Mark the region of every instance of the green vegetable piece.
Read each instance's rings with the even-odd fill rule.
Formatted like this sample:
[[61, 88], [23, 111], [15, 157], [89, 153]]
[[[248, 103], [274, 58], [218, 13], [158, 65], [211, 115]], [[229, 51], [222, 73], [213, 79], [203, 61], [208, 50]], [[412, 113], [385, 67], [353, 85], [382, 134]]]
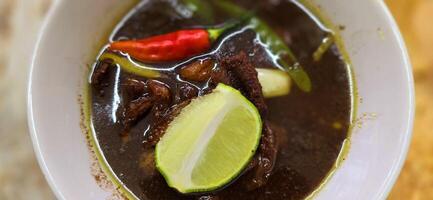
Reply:
[[288, 95], [290, 92], [291, 80], [289, 74], [281, 70], [277, 69], [271, 69], [257, 68], [258, 76], [259, 81], [262, 87], [262, 91], [265, 98], [271, 98], [283, 96]]
[[325, 54], [334, 43], [335, 41], [334, 35], [333, 34], [329, 34], [326, 38], [323, 39], [321, 44], [316, 50], [313, 54], [313, 59], [315, 62], [319, 62], [322, 58], [324, 54]]
[[312, 88], [312, 84], [311, 80], [308, 75], [299, 64], [300, 63], [296, 63], [292, 66], [290, 66], [284, 62], [285, 61], [280, 60], [281, 65], [285, 68], [288, 74], [289, 74], [293, 81], [299, 88], [300, 89], [305, 92], [311, 92]]
[[262, 42], [270, 48], [273, 52], [275, 54], [279, 56], [288, 56], [289, 59], [293, 62], [297, 62], [297, 59], [289, 48], [280, 37], [280, 36], [275, 33], [268, 24], [261, 20], [261, 19], [255, 17], [251, 19], [250, 23], [253, 27], [253, 28], [259, 35]]
[[[311, 80], [306, 72], [305, 72], [295, 56], [294, 55], [291, 50], [284, 42], [280, 37], [280, 36], [273, 31], [268, 24], [258, 18], [253, 17], [250, 22], [253, 28], [259, 36], [262, 43], [266, 45], [272, 52], [272, 53], [276, 54], [279, 58], [276, 62], [290, 75], [294, 82], [302, 91], [306, 92], [310, 92], [312, 88]], [[281, 58], [287, 57], [291, 61], [291, 65]]]

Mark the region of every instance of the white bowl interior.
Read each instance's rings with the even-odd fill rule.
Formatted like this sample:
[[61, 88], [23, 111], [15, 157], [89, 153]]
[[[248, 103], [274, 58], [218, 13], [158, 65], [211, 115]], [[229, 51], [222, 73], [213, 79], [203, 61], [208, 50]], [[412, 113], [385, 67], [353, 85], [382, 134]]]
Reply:
[[[320, 6], [324, 14], [335, 24], [345, 26], [342, 36], [348, 52], [351, 58], [361, 101], [358, 107], [358, 120], [362, 125], [354, 130], [350, 151], [346, 160], [324, 188], [317, 194], [316, 199], [381, 199], [385, 198], [397, 177], [406, 155], [410, 138], [413, 120], [413, 81], [407, 54], [401, 37], [393, 20], [382, 1], [372, 0], [344, 0], [312, 0]], [[113, 191], [101, 189], [91, 174], [92, 162], [85, 135], [80, 127], [81, 119], [80, 112], [79, 95], [83, 93], [83, 85], [88, 67], [95, 56], [101, 38], [106, 37], [121, 13], [126, 11], [120, 7], [135, 0], [122, 1], [112, 0], [63, 0], [56, 3], [43, 30], [34, 59], [29, 89], [29, 121], [36, 153], [42, 168], [52, 188], [60, 199], [108, 199]]]

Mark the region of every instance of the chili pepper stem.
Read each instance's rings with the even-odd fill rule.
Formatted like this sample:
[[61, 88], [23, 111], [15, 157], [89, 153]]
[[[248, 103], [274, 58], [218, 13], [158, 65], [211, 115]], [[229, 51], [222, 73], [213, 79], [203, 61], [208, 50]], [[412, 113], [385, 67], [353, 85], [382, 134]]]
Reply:
[[207, 30], [209, 34], [209, 38], [211, 42], [213, 42], [217, 40], [226, 30], [226, 28], [221, 28], [217, 29], [209, 29]]
[[245, 15], [245, 16], [240, 19], [242, 20], [235, 20], [231, 22], [225, 24], [223, 27], [219, 28], [215, 28], [207, 29], [207, 30], [209, 34], [209, 38], [211, 42], [213, 42], [217, 40], [222, 34], [230, 29], [231, 29], [241, 24], [245, 21], [250, 19], [250, 17], [249, 15]]

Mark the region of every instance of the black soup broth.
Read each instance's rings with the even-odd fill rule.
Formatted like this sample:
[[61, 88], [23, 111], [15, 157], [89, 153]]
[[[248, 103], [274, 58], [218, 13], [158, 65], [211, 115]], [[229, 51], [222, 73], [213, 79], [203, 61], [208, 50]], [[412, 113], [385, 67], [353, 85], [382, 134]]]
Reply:
[[[134, 195], [141, 199], [225, 199], [229, 200], [278, 199], [303, 199], [313, 192], [324, 180], [333, 168], [342, 149], [344, 141], [348, 138], [352, 112], [352, 91], [350, 70], [341, 53], [335, 44], [327, 50], [319, 61], [314, 61], [313, 54], [329, 33], [320, 22], [297, 2], [280, 0], [275, 1], [265, 0], [252, 1], [242, 0], [234, 0], [233, 2], [249, 10], [255, 10], [257, 15], [267, 22], [286, 42], [305, 69], [312, 81], [313, 88], [310, 93], [306, 93], [293, 86], [289, 95], [281, 97], [266, 99], [268, 110], [268, 120], [277, 130], [279, 150], [273, 171], [265, 185], [252, 190], [245, 186], [250, 172], [247, 171], [231, 184], [226, 187], [211, 194], [183, 195], [168, 187], [163, 177], [155, 170], [153, 158], [154, 154], [153, 147], [145, 145], [156, 119], [152, 114], [143, 115], [129, 130], [126, 137], [124, 124], [120, 123], [122, 108], [131, 101], [126, 82], [133, 80], [146, 83], [147, 79], [124, 71], [118, 67], [107, 68], [107, 74], [99, 86], [91, 85], [91, 123], [94, 128], [97, 141], [108, 164], [119, 179]], [[112, 40], [138, 39], [179, 30], [218, 25], [231, 20], [230, 16], [215, 8], [215, 16], [212, 22], [200, 16], [186, 14], [177, 7], [178, 0], [151, 0], [140, 3], [112, 34]], [[196, 57], [198, 59], [219, 58], [244, 52], [254, 66], [262, 68], [274, 68], [274, 64], [263, 46], [258, 44], [256, 32], [246, 29], [235, 30], [236, 34], [227, 34], [213, 45], [215, 51], [208, 55]], [[160, 70], [165, 76], [157, 80], [166, 84], [172, 93], [177, 95], [168, 106], [174, 106], [180, 103], [186, 86], [197, 89], [195, 96], [204, 94], [212, 88], [207, 84], [182, 81], [178, 75], [178, 63], [148, 64]]]

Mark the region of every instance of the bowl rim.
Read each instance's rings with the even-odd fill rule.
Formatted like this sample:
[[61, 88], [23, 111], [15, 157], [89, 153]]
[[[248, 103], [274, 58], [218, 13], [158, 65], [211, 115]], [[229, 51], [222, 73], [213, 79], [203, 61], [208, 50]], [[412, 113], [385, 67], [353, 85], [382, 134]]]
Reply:
[[[384, 186], [378, 192], [378, 199], [384, 199], [388, 196], [395, 184], [403, 167], [410, 147], [414, 123], [415, 113], [415, 88], [411, 62], [407, 48], [399, 28], [391, 12], [383, 0], [374, 2], [379, 4], [379, 7], [386, 20], [388, 25], [390, 25], [392, 34], [395, 38], [399, 49], [403, 56], [404, 68], [407, 78], [407, 85], [409, 86], [408, 103], [408, 117], [406, 123], [406, 130], [404, 130], [404, 141], [400, 150], [399, 155], [394, 161], [392, 169], [388, 172], [387, 177], [384, 182]], [[27, 91], [27, 117], [29, 130], [33, 146], [33, 149], [36, 155], [38, 163], [46, 179], [48, 184], [55, 195], [59, 199], [66, 199], [62, 192], [57, 186], [49, 170], [44, 158], [39, 141], [33, 114], [33, 100], [32, 96], [33, 90], [33, 72], [36, 67], [36, 61], [41, 50], [41, 42], [46, 35], [46, 30], [55, 19], [55, 15], [61, 5], [66, 0], [55, 0], [49, 9], [38, 34], [38, 38], [34, 49], [28, 78]]]
[[388, 174], [386, 179], [384, 182], [385, 187], [382, 187], [378, 199], [386, 199], [390, 193], [394, 186], [402, 170], [406, 160], [410, 147], [412, 139], [414, 122], [415, 116], [415, 84], [413, 75], [412, 66], [407, 48], [401, 32], [397, 23], [394, 17], [386, 4], [383, 0], [377, 1], [383, 13], [386, 18], [387, 22], [391, 27], [392, 33], [396, 39], [400, 50], [403, 56], [404, 66], [405, 73], [407, 77], [407, 85], [409, 86], [408, 103], [408, 118], [406, 122], [406, 128], [404, 136], [404, 142], [402, 147], [399, 153], [399, 157], [394, 160], [394, 166]]
[[41, 42], [46, 34], [47, 27], [55, 20], [54, 16], [63, 1], [64, 0], [55, 0], [52, 4], [47, 13], [40, 29], [38, 35], [37, 41], [34, 48], [33, 53], [28, 79], [27, 92], [27, 115], [28, 125], [32, 142], [33, 148], [39, 165], [51, 190], [57, 198], [62, 200], [66, 199], [63, 194], [57, 186], [49, 170], [42, 152], [38, 137], [38, 134], [36, 130], [36, 126], [33, 113], [33, 100], [32, 96], [33, 88], [33, 78], [34, 70], [36, 67], [36, 60], [39, 54], [41, 47]]

